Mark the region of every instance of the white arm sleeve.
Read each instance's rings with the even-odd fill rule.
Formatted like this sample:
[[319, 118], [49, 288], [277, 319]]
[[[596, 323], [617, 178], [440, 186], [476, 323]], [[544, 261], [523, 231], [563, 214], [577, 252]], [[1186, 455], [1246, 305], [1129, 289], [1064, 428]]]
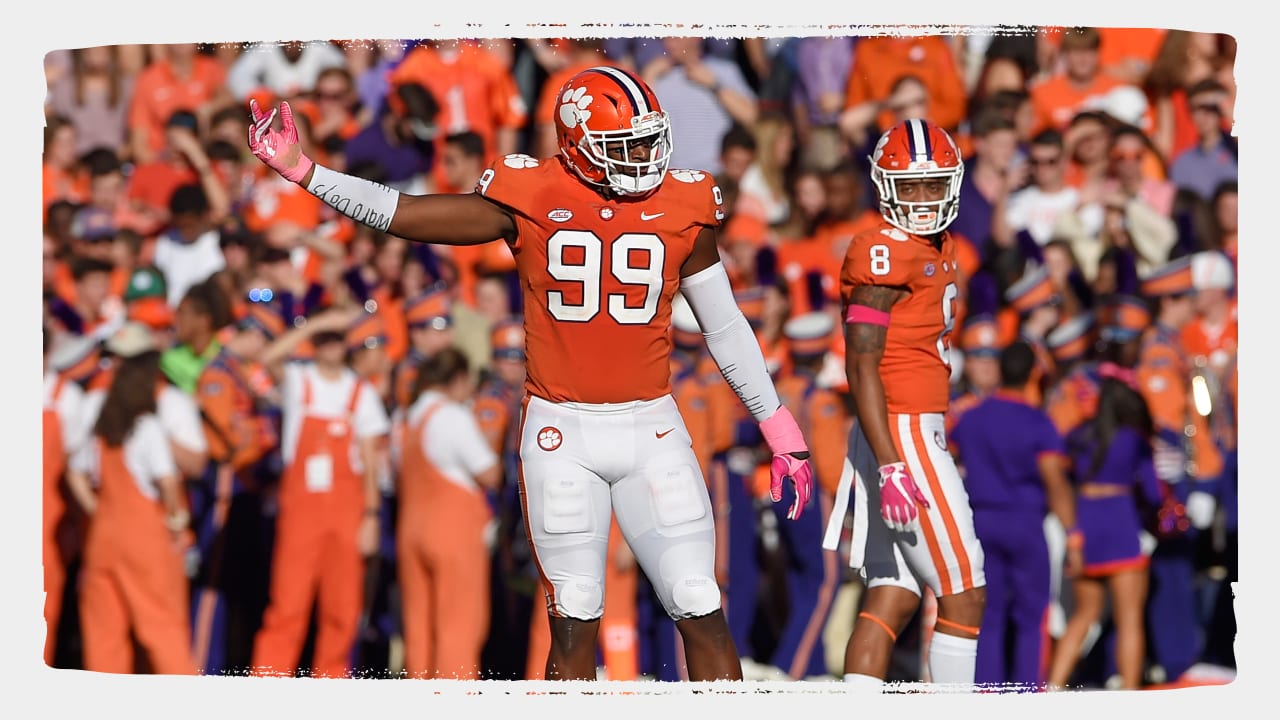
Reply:
[[779, 408], [780, 402], [769, 374], [756, 335], [735, 301], [724, 266], [718, 262], [705, 269], [681, 280], [681, 291], [693, 312], [707, 344], [709, 351], [727, 382], [757, 422], [765, 421]]
[[400, 192], [378, 183], [334, 171], [316, 163], [313, 168], [312, 178], [306, 189], [327, 204], [348, 217], [381, 231], [387, 231], [398, 206]]

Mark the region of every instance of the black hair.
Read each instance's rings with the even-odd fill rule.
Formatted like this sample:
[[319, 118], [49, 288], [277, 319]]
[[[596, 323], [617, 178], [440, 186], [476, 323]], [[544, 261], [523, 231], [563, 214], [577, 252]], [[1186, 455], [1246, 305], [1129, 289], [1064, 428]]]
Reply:
[[1029, 381], [1035, 366], [1036, 360], [1034, 350], [1026, 341], [1016, 340], [1002, 350], [999, 357], [999, 362], [1001, 378], [1001, 386], [1005, 388], [1024, 388]]
[[180, 185], [171, 193], [169, 200], [169, 209], [172, 216], [187, 215], [198, 215], [206, 213], [210, 210], [209, 200], [202, 186], [195, 183]]

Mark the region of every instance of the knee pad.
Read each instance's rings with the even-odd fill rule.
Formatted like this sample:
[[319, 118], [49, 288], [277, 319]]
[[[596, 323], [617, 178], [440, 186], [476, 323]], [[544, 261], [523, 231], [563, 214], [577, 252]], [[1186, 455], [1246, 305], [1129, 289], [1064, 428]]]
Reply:
[[695, 576], [681, 579], [675, 583], [672, 589], [671, 606], [669, 613], [673, 620], [677, 620], [708, 615], [721, 608], [721, 593], [714, 578]]
[[589, 621], [599, 619], [603, 614], [603, 591], [601, 583], [590, 578], [576, 577], [555, 585], [555, 610], [559, 615], [579, 620]]

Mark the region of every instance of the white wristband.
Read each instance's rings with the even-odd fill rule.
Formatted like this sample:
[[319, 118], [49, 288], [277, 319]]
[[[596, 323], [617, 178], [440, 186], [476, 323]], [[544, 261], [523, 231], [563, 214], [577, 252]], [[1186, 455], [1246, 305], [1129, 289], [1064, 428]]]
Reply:
[[400, 192], [389, 187], [364, 179], [340, 173], [316, 163], [307, 190], [344, 215], [356, 221], [382, 231], [388, 231], [398, 205]]

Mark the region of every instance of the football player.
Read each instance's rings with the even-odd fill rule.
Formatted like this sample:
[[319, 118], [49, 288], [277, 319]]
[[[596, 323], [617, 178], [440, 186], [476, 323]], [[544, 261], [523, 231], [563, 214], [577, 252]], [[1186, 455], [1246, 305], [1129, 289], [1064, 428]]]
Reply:
[[[846, 649], [845, 681], [879, 691], [886, 676], [895, 642], [920, 605], [921, 582], [938, 598], [937, 622], [928, 652], [927, 669], [933, 683], [971, 685], [974, 679], [977, 638], [985, 601], [983, 558], [965, 488], [946, 445], [944, 418], [949, 403], [950, 343], [958, 292], [955, 241], [945, 230], [957, 218], [964, 165], [953, 139], [933, 122], [908, 118], [891, 127], [880, 139], [869, 162], [884, 222], [855, 236], [846, 252], [841, 281], [846, 323], [846, 370], [858, 417], [849, 440], [849, 455], [857, 485], [850, 564], [861, 571], [868, 590]], [[832, 514], [832, 523], [843, 520], [843, 510]], [[883, 521], [867, 518], [878, 511]]]
[[515, 256], [522, 287], [527, 355], [527, 379], [520, 442], [523, 510], [547, 602], [552, 638], [546, 673], [547, 679], [594, 680], [611, 512], [682, 637], [690, 680], [741, 679], [740, 661], [726, 625], [714, 572], [713, 512], [692, 443], [670, 391], [671, 300], [678, 289], [688, 300], [723, 376], [759, 424], [772, 452], [772, 499], [779, 502], [787, 477], [798, 491], [789, 515], [794, 519], [810, 504], [812, 473], [806, 443], [792, 415], [780, 404], [752, 329], [736, 304], [718, 253], [715, 229], [725, 217], [720, 190], [707, 171], [668, 168], [672, 147], [670, 122], [652, 90], [633, 73], [604, 65], [582, 71], [565, 82], [556, 102], [557, 158], [506, 155], [487, 168], [472, 193], [410, 195], [318, 165], [302, 154], [288, 103], [266, 114], [253, 101], [249, 148], [265, 164], [354, 220], [413, 241], [460, 246], [505, 239]]

